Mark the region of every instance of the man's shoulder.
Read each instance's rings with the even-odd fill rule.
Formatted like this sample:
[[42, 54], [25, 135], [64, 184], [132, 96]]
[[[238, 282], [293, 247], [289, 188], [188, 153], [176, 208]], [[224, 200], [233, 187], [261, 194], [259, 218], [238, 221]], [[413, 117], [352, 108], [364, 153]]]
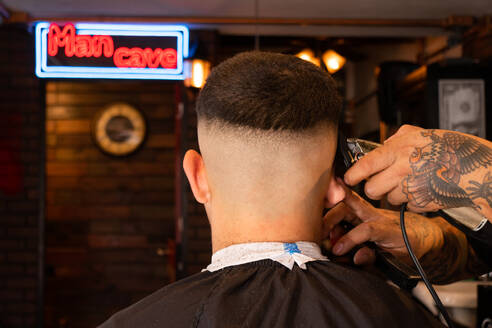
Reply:
[[206, 295], [217, 279], [216, 275], [206, 271], [191, 276], [168, 285], [160, 289], [132, 305], [116, 313], [98, 328], [121, 327], [153, 327], [176, 326], [190, 326], [201, 301]]
[[[308, 267], [321, 283], [324, 288], [316, 288], [312, 294], [318, 293], [329, 296], [323, 300], [323, 307], [332, 310], [340, 305], [345, 309], [350, 309], [350, 314], [345, 320], [349, 321], [357, 317], [359, 322], [364, 322], [363, 326], [372, 327], [388, 326], [395, 327], [414, 327], [419, 325], [425, 327], [443, 327], [441, 323], [425, 308], [415, 300], [410, 293], [390, 283], [380, 275], [358, 267], [330, 262], [321, 262], [317, 261]], [[343, 322], [342, 327], [350, 326]], [[335, 318], [341, 315], [336, 313]]]
[[283, 265], [271, 260], [262, 260], [230, 267], [214, 272], [203, 272], [169, 285], [163, 288], [110, 318], [102, 327], [183, 327], [203, 325], [210, 327], [248, 326], [253, 327], [288, 327], [300, 325], [314, 326], [320, 323], [335, 327], [357, 327], [361, 325], [368, 327], [395, 326], [404, 327], [412, 327], [411, 322], [420, 323], [424, 326], [436, 326], [411, 299], [388, 285], [381, 279], [361, 270], [325, 261], [315, 261], [307, 263], [306, 271], [295, 265], [291, 271]]

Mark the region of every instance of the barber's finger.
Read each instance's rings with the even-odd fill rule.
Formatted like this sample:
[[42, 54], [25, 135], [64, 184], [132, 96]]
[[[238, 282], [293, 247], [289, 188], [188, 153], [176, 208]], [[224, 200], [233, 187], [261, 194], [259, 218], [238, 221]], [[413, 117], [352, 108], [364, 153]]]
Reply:
[[346, 195], [344, 202], [349, 209], [353, 212], [356, 217], [362, 221], [366, 221], [372, 219], [376, 213], [374, 207], [361, 197], [353, 191], [349, 190]]
[[335, 244], [333, 248], [333, 254], [338, 255], [343, 255], [349, 251], [356, 246], [368, 241], [370, 241], [375, 237], [374, 234], [375, 232], [370, 223], [364, 222], [354, 228], [341, 237]]
[[424, 130], [422, 128], [405, 124], [407, 125], [402, 125], [396, 132], [395, 134], [394, 134], [384, 141], [384, 143], [386, 143], [395, 138], [405, 135], [405, 134], [420, 130]]
[[341, 221], [345, 219], [349, 214], [350, 216], [350, 209], [342, 202], [340, 202], [326, 213], [323, 219], [323, 224], [324, 230], [325, 232], [329, 232], [333, 227]]
[[381, 171], [393, 164], [395, 156], [388, 146], [384, 145], [380, 147], [375, 149], [367, 154], [359, 160], [345, 173], [344, 178], [345, 183], [351, 186], [355, 185], [359, 183], [363, 180], [371, 176], [376, 173]]
[[333, 246], [346, 232], [346, 231], [342, 226], [338, 225], [337, 225], [330, 231], [329, 236], [329, 238]]
[[355, 265], [369, 265], [374, 263], [376, 259], [376, 256], [374, 250], [369, 248], [370, 247], [363, 247], [357, 251], [354, 256], [353, 260]]
[[403, 203], [408, 201], [408, 197], [402, 191], [401, 186], [397, 185], [392, 191], [388, 193], [387, 198], [388, 202], [393, 205], [399, 205]]
[[401, 173], [401, 169], [392, 166], [387, 169], [371, 177], [366, 183], [364, 189], [365, 194], [370, 198], [376, 200], [381, 199], [384, 195], [393, 190], [396, 186], [400, 184], [400, 180], [402, 179]]

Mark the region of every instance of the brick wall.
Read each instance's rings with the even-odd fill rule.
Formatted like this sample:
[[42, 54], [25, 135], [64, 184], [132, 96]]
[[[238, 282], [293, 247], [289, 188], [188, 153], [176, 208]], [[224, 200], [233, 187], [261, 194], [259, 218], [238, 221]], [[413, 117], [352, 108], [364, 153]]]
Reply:
[[[45, 83], [34, 76], [33, 36], [22, 26], [4, 26], [0, 28], [0, 216], [0, 327], [28, 327], [43, 326], [37, 323], [37, 311], [44, 311], [45, 327], [91, 327], [104, 320], [112, 313], [134, 302], [171, 281], [174, 273], [166, 257], [168, 239], [174, 239], [175, 230], [174, 221], [174, 84], [170, 82], [53, 81]], [[142, 110], [148, 122], [149, 134], [144, 146], [136, 153], [124, 159], [113, 158], [101, 153], [92, 140], [90, 130], [92, 118], [103, 106], [116, 101], [128, 102]], [[211, 251], [209, 226], [202, 206], [196, 202], [185, 183], [187, 224], [185, 253], [186, 275], [196, 273], [209, 263]], [[46, 206], [45, 235], [45, 309], [38, 309], [38, 278], [38, 220], [42, 207]], [[196, 95], [189, 90], [191, 101], [188, 111], [188, 127], [185, 148], [197, 148], [193, 100]], [[46, 188], [41, 190], [44, 174], [46, 174]], [[45, 191], [46, 201], [41, 201], [41, 191]]]
[[35, 327], [37, 318], [38, 289], [38, 224], [42, 144], [42, 94], [39, 81], [34, 77], [33, 39], [25, 27], [2, 25], [0, 29], [0, 201], [0, 327]]
[[[138, 82], [74, 81], [48, 82], [46, 86], [46, 253], [46, 303], [45, 307], [46, 327], [92, 327], [104, 320], [112, 313], [133, 303], [170, 282], [172, 275], [165, 254], [168, 239], [175, 239], [174, 210], [174, 149], [175, 145], [174, 128], [174, 82]], [[115, 158], [104, 154], [97, 148], [91, 136], [91, 123], [97, 112], [112, 102], [128, 102], [144, 113], [148, 123], [148, 137], [141, 149], [126, 158]]]

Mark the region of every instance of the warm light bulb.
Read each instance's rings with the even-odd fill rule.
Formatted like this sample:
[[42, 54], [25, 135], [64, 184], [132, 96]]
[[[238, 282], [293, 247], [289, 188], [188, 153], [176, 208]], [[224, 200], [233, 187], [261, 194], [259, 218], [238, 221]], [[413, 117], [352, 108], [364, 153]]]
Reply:
[[193, 87], [200, 88], [202, 87], [205, 81], [204, 80], [204, 65], [202, 61], [195, 61], [193, 62], [192, 71], [192, 83], [191, 83]]
[[201, 88], [203, 87], [210, 72], [210, 62], [204, 60], [198, 59], [194, 59], [190, 61], [185, 61], [184, 69], [186, 78], [185, 81], [185, 86], [190, 87]]
[[312, 58], [307, 54], [303, 53], [305, 54], [301, 54], [299, 57], [304, 60], [309, 61], [311, 61]]
[[322, 58], [328, 71], [332, 74], [334, 73], [343, 67], [346, 61], [346, 59], [342, 56], [332, 50], [328, 50], [323, 54]]
[[340, 64], [338, 62], [335, 58], [332, 58], [328, 60], [328, 64], [327, 66], [333, 70], [338, 70], [340, 68]]
[[310, 62], [315, 65], [320, 66], [320, 62], [319, 58], [316, 58], [312, 50], [308, 49], [306, 49], [296, 54], [296, 58], [297, 57], [306, 61]]

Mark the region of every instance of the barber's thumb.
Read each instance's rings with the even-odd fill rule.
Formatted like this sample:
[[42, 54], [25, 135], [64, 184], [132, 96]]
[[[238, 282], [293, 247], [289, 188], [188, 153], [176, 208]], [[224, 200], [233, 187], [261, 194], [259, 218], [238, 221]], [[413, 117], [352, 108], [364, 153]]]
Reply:
[[362, 247], [364, 248], [359, 249], [354, 256], [354, 264], [359, 265], [369, 265], [374, 263], [376, 259], [375, 252], [371, 249], [367, 247]]

